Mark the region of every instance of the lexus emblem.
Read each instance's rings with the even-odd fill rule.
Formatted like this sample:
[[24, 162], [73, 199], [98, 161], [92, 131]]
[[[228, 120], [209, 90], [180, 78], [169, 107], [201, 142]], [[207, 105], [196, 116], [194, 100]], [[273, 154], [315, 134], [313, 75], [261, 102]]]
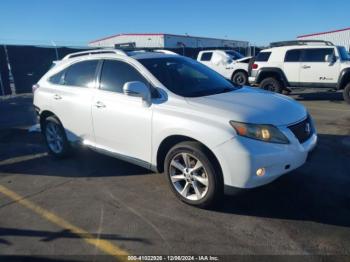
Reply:
[[308, 134], [310, 134], [311, 130], [311, 127], [309, 123], [306, 123], [305, 128], [305, 132]]

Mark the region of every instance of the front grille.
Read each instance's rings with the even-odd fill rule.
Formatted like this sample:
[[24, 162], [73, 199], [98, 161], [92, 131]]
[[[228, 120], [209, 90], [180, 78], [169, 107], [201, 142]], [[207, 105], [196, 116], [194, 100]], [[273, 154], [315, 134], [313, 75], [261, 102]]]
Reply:
[[303, 143], [309, 139], [312, 135], [314, 131], [310, 117], [308, 116], [306, 119], [296, 124], [288, 126], [288, 127], [293, 133], [300, 143]]

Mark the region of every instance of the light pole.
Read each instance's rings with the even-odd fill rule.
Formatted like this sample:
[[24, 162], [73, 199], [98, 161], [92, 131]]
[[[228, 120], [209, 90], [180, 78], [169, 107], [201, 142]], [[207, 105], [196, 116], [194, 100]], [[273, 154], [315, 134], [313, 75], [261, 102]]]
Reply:
[[55, 49], [56, 59], [57, 60], [59, 60], [59, 57], [56, 43], [52, 40], [51, 41], [51, 42]]

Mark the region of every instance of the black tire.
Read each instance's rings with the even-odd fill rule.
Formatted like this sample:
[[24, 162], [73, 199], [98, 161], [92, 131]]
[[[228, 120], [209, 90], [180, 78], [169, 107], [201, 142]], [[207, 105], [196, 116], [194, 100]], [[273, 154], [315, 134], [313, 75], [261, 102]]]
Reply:
[[348, 83], [345, 87], [343, 91], [343, 97], [345, 101], [349, 104], [350, 104], [350, 83]]
[[248, 83], [248, 77], [247, 73], [246, 73], [242, 71], [238, 71], [233, 74], [231, 79], [233, 83], [234, 83], [241, 86], [249, 84]]
[[[61, 123], [56, 116], [50, 116], [45, 119], [42, 127], [43, 129], [43, 133], [44, 137], [48, 150], [50, 154], [57, 158], [64, 158], [70, 155], [71, 151], [71, 146], [68, 140], [67, 139], [65, 131]], [[57, 150], [54, 149], [52, 145], [49, 144], [53, 142], [49, 140], [50, 134], [49, 136], [51, 126], [55, 126], [57, 129], [57, 133], [62, 137], [59, 143], [63, 146], [60, 148], [57, 147]]]
[[[164, 171], [169, 183], [171, 189], [178, 198], [182, 201], [188, 204], [199, 207], [203, 208], [207, 208], [211, 207], [220, 199], [223, 194], [223, 181], [220, 169], [215, 162], [214, 162], [208, 149], [198, 142], [186, 141], [178, 144], [171, 148], [167, 154], [164, 163]], [[203, 186], [207, 189], [202, 191], [203, 195], [201, 199], [197, 200], [189, 199], [180, 194], [177, 188], [181, 187], [180, 183], [182, 183], [184, 189], [188, 181], [187, 180], [183, 180], [173, 183], [171, 178], [174, 167], [170, 165], [174, 159], [180, 155], [182, 155], [182, 153], [189, 154], [194, 157], [201, 162], [203, 169], [204, 176], [207, 181], [207, 186]], [[198, 198], [194, 189], [194, 185], [191, 184], [191, 186], [188, 192], [192, 192], [192, 196], [196, 195]], [[191, 183], [196, 183], [196, 187], [202, 184], [194, 180], [193, 179]], [[188, 197], [191, 197], [190, 193]], [[190, 158], [191, 160], [196, 160]]]
[[264, 79], [263, 79], [260, 84], [259, 87], [262, 89], [278, 93], [282, 93], [283, 89], [283, 86], [280, 81], [273, 77], [269, 77]]

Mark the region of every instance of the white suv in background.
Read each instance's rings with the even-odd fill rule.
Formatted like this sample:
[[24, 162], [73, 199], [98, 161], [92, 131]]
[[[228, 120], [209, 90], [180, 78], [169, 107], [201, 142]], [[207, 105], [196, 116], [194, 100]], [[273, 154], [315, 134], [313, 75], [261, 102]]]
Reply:
[[198, 61], [204, 64], [238, 85], [244, 85], [248, 84], [248, 68], [251, 57], [245, 57], [241, 54], [233, 50], [207, 50], [203, 51], [200, 51], [197, 57], [197, 61]]
[[281, 93], [285, 88], [292, 87], [325, 87], [339, 89], [343, 89], [343, 94], [344, 100], [350, 103], [350, 58], [345, 48], [341, 46], [335, 46], [329, 42], [314, 40], [306, 41], [289, 41], [272, 43], [271, 48], [263, 50], [254, 58], [252, 59], [249, 70], [249, 82], [254, 85], [258, 85], [263, 89]]
[[164, 172], [168, 178], [170, 186], [178, 198], [189, 204], [206, 207], [212, 204], [224, 191], [229, 193], [232, 188], [251, 188], [263, 185], [300, 166], [305, 162], [309, 152], [316, 145], [317, 137], [312, 120], [304, 107], [288, 97], [246, 87], [239, 88], [211, 69], [191, 59], [177, 55], [154, 53], [126, 53], [120, 50], [99, 50], [70, 54], [46, 73], [34, 88], [34, 105], [39, 116], [42, 131], [50, 153], [58, 158], [68, 156], [72, 145], [82, 145], [102, 153], [110, 155], [155, 171]]

